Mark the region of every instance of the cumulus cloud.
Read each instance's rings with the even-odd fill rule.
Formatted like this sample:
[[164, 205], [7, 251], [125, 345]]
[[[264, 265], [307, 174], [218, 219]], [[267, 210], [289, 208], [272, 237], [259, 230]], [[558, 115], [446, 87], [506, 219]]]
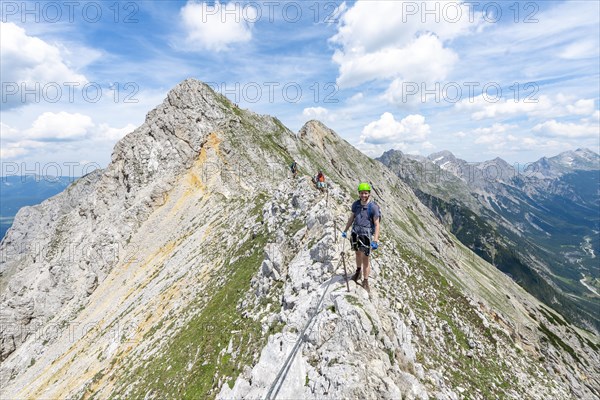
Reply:
[[257, 20], [258, 13], [257, 9], [250, 5], [245, 6], [238, 2], [221, 3], [217, 0], [212, 6], [205, 2], [188, 1], [186, 5], [181, 8], [180, 12], [181, 20], [187, 35], [185, 41], [186, 46], [192, 50], [198, 50], [223, 51], [228, 49], [230, 44], [247, 42], [251, 40], [252, 36], [251, 26], [253, 21]]
[[325, 118], [329, 115], [329, 111], [326, 108], [318, 106], [320, 107], [309, 107], [304, 109], [303, 112], [303, 116], [309, 119], [317, 119], [317, 120]]
[[77, 113], [58, 112], [60, 113], [45, 112], [38, 117], [33, 123], [31, 128], [24, 132], [27, 139], [34, 139], [42, 141], [65, 141], [81, 139], [88, 135], [88, 130], [94, 126], [94, 124], [89, 116]]
[[572, 104], [566, 104], [566, 108], [570, 115], [588, 115], [594, 113], [595, 107], [595, 103], [593, 99], [581, 99]]
[[[399, 48], [390, 47], [358, 56], [352, 53], [348, 54], [338, 50], [334, 53], [333, 60], [340, 65], [340, 75], [336, 82], [343, 87], [351, 87], [375, 79], [392, 79], [399, 76], [402, 81], [431, 81], [444, 79], [458, 58], [454, 52], [444, 47], [439, 38], [431, 34], [426, 34], [417, 38], [405, 47]], [[432, 54], [437, 55], [432, 58]]]
[[480, 136], [483, 135], [491, 135], [504, 134], [508, 132], [517, 128], [517, 125], [496, 123], [489, 127], [477, 128], [473, 130], [473, 133]]
[[86, 77], [74, 69], [65, 58], [66, 50], [50, 44], [36, 37], [28, 36], [25, 30], [13, 23], [0, 22], [1, 33], [0, 38], [0, 68], [3, 83], [11, 82], [27, 84], [27, 88], [34, 87], [35, 83], [44, 84], [50, 82], [76, 82], [82, 85], [88, 82]]
[[2, 143], [2, 146], [0, 146], [0, 157], [3, 159], [12, 159], [29, 153], [31, 149], [39, 148], [44, 146], [44, 144], [40, 142], [28, 140], [23, 140], [19, 141], [6, 143]]
[[60, 113], [45, 112], [36, 118], [28, 129], [20, 130], [3, 123], [0, 124], [0, 133], [2, 154], [2, 158], [13, 158], [27, 154], [36, 149], [46, 148], [61, 143], [69, 142], [75, 145], [88, 146], [92, 143], [103, 145], [113, 143], [120, 139], [126, 134], [134, 130], [135, 126], [128, 124], [121, 128], [112, 127], [106, 123], [96, 124], [89, 116], [77, 113], [59, 112]]
[[0, 138], [4, 140], [10, 140], [10, 139], [14, 140], [19, 139], [19, 131], [16, 129], [2, 122], [0, 122]]
[[118, 128], [112, 127], [104, 123], [100, 123], [95, 130], [95, 137], [99, 140], [105, 140], [115, 142], [123, 138], [126, 134], [135, 130], [136, 126], [132, 124], [128, 124], [122, 128]]
[[451, 49], [444, 47], [444, 43], [462, 35], [470, 34], [479, 24], [480, 18], [473, 15], [467, 6], [461, 2], [440, 1], [435, 4], [439, 14], [437, 18], [431, 15], [422, 22], [423, 12], [418, 7], [425, 7], [423, 3], [404, 1], [363, 1], [359, 0], [341, 16], [337, 34], [329, 40], [338, 47], [333, 56], [333, 61], [339, 65], [338, 84], [343, 87], [352, 87], [371, 80], [395, 80], [395, 86], [388, 91], [388, 98], [395, 93], [400, 81], [431, 81], [444, 79], [459, 58]]
[[477, 128], [471, 131], [474, 138], [473, 143], [487, 145], [488, 148], [497, 150], [502, 149], [506, 146], [508, 142], [514, 142], [518, 140], [514, 135], [507, 133], [518, 128], [518, 126], [505, 124], [496, 123], [489, 127]]
[[567, 123], [559, 122], [553, 119], [536, 125], [532, 130], [539, 133], [544, 136], [568, 138], [596, 138], [600, 137], [600, 128], [598, 124], [582, 123]]
[[553, 97], [542, 95], [538, 98], [522, 99], [519, 101], [509, 98], [494, 98], [489, 96], [483, 95], [472, 98], [463, 99], [454, 106], [457, 111], [464, 111], [471, 112], [471, 118], [475, 120], [480, 120], [488, 118], [507, 117], [526, 115], [530, 117], [549, 118], [563, 116], [574, 116], [589, 115], [593, 114], [595, 107], [595, 103], [593, 99], [577, 99], [573, 96], [567, 96], [560, 93]]
[[496, 123], [491, 126], [475, 128], [467, 132], [461, 131], [453, 135], [462, 138], [468, 137], [471, 143], [481, 146], [494, 154], [502, 153], [506, 154], [531, 150], [550, 152], [558, 152], [563, 151], [567, 148], [573, 147], [572, 139], [578, 139], [580, 146], [591, 146], [600, 136], [600, 128], [598, 124], [583, 118], [579, 123], [570, 122], [566, 123], [551, 120], [539, 123], [532, 127], [525, 128], [514, 124], [504, 124]]
[[380, 116], [379, 120], [371, 122], [363, 128], [360, 140], [361, 143], [379, 144], [387, 144], [396, 145], [402, 143], [419, 143], [425, 141], [430, 132], [430, 127], [425, 123], [425, 119], [421, 114], [409, 115], [398, 122], [391, 113], [386, 112]]
[[444, 41], [453, 39], [459, 36], [467, 34], [482, 21], [480, 16], [475, 16], [464, 1], [437, 1], [433, 7], [437, 8], [436, 15], [430, 14], [424, 15], [424, 5], [411, 1], [369, 1], [359, 0], [351, 7], [346, 10], [341, 17], [337, 33], [331, 40], [335, 43], [341, 44], [345, 49], [369, 53], [388, 46], [401, 47], [411, 42], [415, 35], [420, 32], [433, 32]]
[[362, 102], [364, 98], [364, 94], [361, 92], [354, 94], [353, 96], [348, 99], [348, 103], [358, 103]]

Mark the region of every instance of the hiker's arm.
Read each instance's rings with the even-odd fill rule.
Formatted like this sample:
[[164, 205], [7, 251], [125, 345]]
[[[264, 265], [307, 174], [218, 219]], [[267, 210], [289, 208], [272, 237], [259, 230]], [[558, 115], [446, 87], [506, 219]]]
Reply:
[[347, 222], [345, 229], [342, 231], [347, 232], [349, 228], [352, 224], [354, 220], [354, 213], [351, 213], [351, 214]]
[[374, 241], [377, 242], [379, 241], [380, 221], [380, 219], [379, 218], [375, 218], [374, 221], [375, 228], [374, 237]]

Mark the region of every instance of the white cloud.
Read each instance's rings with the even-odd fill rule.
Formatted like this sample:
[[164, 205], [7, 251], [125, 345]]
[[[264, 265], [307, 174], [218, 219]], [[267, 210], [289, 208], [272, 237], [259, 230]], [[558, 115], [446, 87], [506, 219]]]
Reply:
[[482, 95], [476, 97], [462, 100], [454, 106], [457, 111], [470, 111], [472, 120], [481, 120], [486, 118], [490, 118], [519, 115], [530, 113], [536, 110], [551, 108], [551, 103], [548, 97], [543, 95], [535, 102], [524, 101], [516, 102], [512, 100], [502, 99], [495, 101], [495, 99]]
[[105, 123], [95, 124], [89, 116], [77, 113], [57, 112], [59, 113], [45, 112], [36, 118], [29, 129], [19, 130], [4, 123], [0, 123], [0, 133], [2, 154], [2, 158], [13, 158], [29, 154], [34, 150], [45, 149], [49, 151], [56, 151], [52, 146], [60, 146], [56, 150], [57, 154], [63, 149], [67, 142], [71, 143], [74, 147], [83, 146], [87, 148], [105, 147], [107, 144], [111, 145], [136, 128], [132, 123], [120, 128], [112, 127]]
[[489, 145], [490, 148], [495, 149], [500, 149], [504, 147], [508, 141], [515, 141], [516, 137], [506, 132], [514, 130], [519, 127], [512, 125], [495, 123], [491, 127], [475, 128], [472, 132], [476, 137], [472, 143]]
[[475, 145], [482, 145], [488, 148], [498, 149], [504, 146], [506, 142], [506, 132], [516, 127], [515, 126], [496, 123], [488, 127], [481, 127], [465, 131], [461, 131], [451, 134], [452, 137], [459, 138], [461, 143]]
[[24, 132], [27, 139], [36, 139], [41, 141], [72, 140], [82, 139], [87, 136], [89, 129], [95, 125], [89, 116], [77, 113], [58, 112], [60, 113], [45, 112], [38, 117], [33, 123], [31, 128]]
[[106, 123], [95, 124], [90, 116], [78, 113], [70, 113], [62, 111], [57, 113], [49, 112], [45, 112], [38, 116], [33, 122], [31, 127], [21, 131], [3, 123], [1, 125], [1, 137], [4, 142], [16, 142], [26, 140], [42, 142], [73, 141], [84, 140], [95, 140], [116, 142], [128, 133], [134, 130], [136, 126], [132, 124], [128, 124], [120, 128], [113, 127]]
[[348, 99], [348, 103], [357, 103], [362, 102], [364, 98], [364, 94], [361, 92], [359, 92], [352, 96]]
[[517, 125], [495, 123], [491, 127], [477, 128], [472, 131], [477, 135], [494, 135], [503, 134], [508, 131], [516, 129]]
[[9, 159], [17, 157], [23, 155], [27, 153], [27, 150], [17, 147], [8, 147], [2, 146], [2, 148], [0, 148], [0, 157], [3, 159]]
[[518, 147], [520, 151], [527, 150], [533, 150], [539, 152], [543, 152], [547, 154], [554, 154], [559, 153], [567, 149], [572, 148], [572, 144], [567, 142], [544, 138], [544, 139], [537, 138], [531, 137], [525, 137], [520, 140]]
[[[477, 128], [466, 132], [461, 131], [453, 135], [461, 138], [461, 141], [466, 142], [465, 137], [469, 138], [468, 142], [479, 147], [479, 153], [500, 154], [504, 155], [526, 151], [544, 152], [548, 154], [562, 151], [577, 146], [581, 147], [592, 146], [600, 135], [598, 124], [590, 123], [586, 120], [582, 120], [578, 123], [564, 123], [551, 120], [525, 128], [518, 125], [496, 123], [491, 126]], [[579, 144], [573, 145], [573, 139], [577, 139]]]
[[405, 47], [401, 48], [388, 47], [375, 52], [358, 55], [344, 53], [338, 50], [333, 57], [334, 62], [340, 64], [340, 75], [336, 82], [342, 87], [351, 87], [375, 79], [394, 79], [404, 81], [429, 82], [445, 79], [450, 69], [454, 65], [458, 58], [454, 52], [443, 47], [442, 42], [435, 36], [428, 33], [417, 38]]
[[313, 107], [305, 108], [303, 111], [303, 116], [310, 119], [318, 119], [325, 118], [329, 115], [329, 111], [326, 108], [318, 106], [320, 107]]
[[51, 45], [36, 37], [28, 36], [24, 29], [12, 23], [0, 22], [1, 33], [0, 38], [0, 68], [3, 82], [25, 83], [27, 88], [34, 87], [34, 83], [44, 84], [50, 82], [76, 82], [80, 84], [88, 83], [86, 77], [73, 69], [65, 59], [66, 48], [58, 46]]
[[3, 140], [16, 140], [20, 139], [18, 130], [2, 122], [0, 122], [0, 138]]
[[591, 115], [594, 111], [595, 107], [595, 103], [593, 99], [580, 99], [576, 100], [574, 96], [566, 96], [560, 93], [553, 97], [542, 95], [537, 98], [521, 98], [519, 102], [512, 99], [500, 98], [495, 102], [496, 98], [490, 95], [482, 95], [472, 98], [464, 99], [454, 105], [456, 111], [467, 111], [471, 112], [471, 118], [475, 120], [481, 120], [487, 118], [509, 117], [525, 115], [530, 117], [549, 118], [562, 116], [585, 115]]
[[390, 112], [384, 112], [378, 121], [373, 121], [363, 128], [359, 143], [382, 144], [391, 144], [396, 145], [400, 143], [417, 143], [425, 141], [430, 132], [430, 127], [425, 123], [425, 119], [421, 114], [409, 115], [398, 122]]
[[574, 138], [596, 138], [600, 137], [600, 127], [596, 124], [583, 123], [579, 124], [575, 123], [565, 123], [559, 122], [553, 119], [536, 125], [531, 129], [535, 132], [538, 132], [542, 135], [551, 137]]
[[430, 150], [435, 148], [435, 144], [434, 146], [431, 142], [427, 141], [426, 141], [421, 144], [421, 148], [425, 150]]
[[100, 123], [95, 131], [95, 137], [99, 140], [106, 140], [110, 141], [115, 142], [119, 140], [129, 133], [136, 129], [136, 126], [132, 124], [128, 124], [124, 127], [120, 128], [116, 128], [112, 127], [105, 123]]
[[595, 109], [595, 103], [593, 99], [581, 99], [572, 104], [567, 104], [566, 107], [567, 111], [572, 115], [588, 115], [594, 113]]
[[28, 140], [20, 140], [20, 141], [4, 143], [0, 147], [0, 157], [3, 159], [9, 159], [18, 157], [29, 153], [33, 149], [42, 147], [46, 144], [40, 142]]
[[187, 34], [186, 45], [193, 50], [199, 50], [222, 51], [227, 50], [230, 44], [248, 42], [252, 39], [251, 22], [257, 20], [257, 9], [248, 5], [244, 6], [238, 2], [221, 3], [217, 0], [212, 6], [204, 2], [189, 1], [186, 5], [181, 8], [180, 15]]
[[569, 44], [564, 50], [559, 53], [559, 57], [565, 59], [577, 59], [590, 57], [594, 57], [597, 53], [597, 42], [590, 40], [586, 40], [578, 42]]
[[425, 7], [424, 3], [396, 1], [358, 1], [342, 15], [337, 33], [329, 41], [339, 46], [333, 56], [333, 61], [339, 65], [338, 84], [343, 87], [352, 87], [371, 80], [392, 79], [404, 81], [431, 81], [444, 79], [459, 58], [450, 48], [444, 47], [444, 42], [469, 33], [480, 23], [480, 17], [474, 17], [473, 22], [469, 22], [471, 15], [467, 6], [459, 2], [442, 1], [436, 2], [434, 6], [439, 8], [437, 22], [435, 16], [424, 17], [423, 10], [414, 10], [414, 7]]
[[[598, 32], [598, 15], [600, 11], [600, 3], [596, 1], [582, 1], [576, 2], [566, 1], [550, 3], [546, 9], [536, 11], [530, 8], [527, 12], [523, 13], [523, 7], [519, 15], [520, 23], [506, 24], [496, 24], [493, 35], [489, 35], [485, 38], [489, 45], [476, 48], [478, 55], [495, 60], [497, 55], [502, 57], [518, 55], [521, 62], [537, 60], [541, 64], [551, 69], [557, 66], [561, 67], [560, 61], [587, 58], [598, 59], [600, 39]], [[536, 18], [536, 22], [524, 22], [531, 18]], [[508, 3], [505, 10], [512, 14], [514, 9], [508, 10]], [[501, 19], [514, 17], [504, 14]], [[529, 65], [522, 64], [526, 69]], [[550, 60], [558, 62], [547, 62]]]
[[474, 141], [475, 144], [490, 144], [494, 143], [498, 144], [499, 143], [503, 143], [502, 138], [503, 140], [502, 136], [494, 134], [490, 134], [492, 135], [484, 135], [477, 138]]
[[370, 53], [389, 46], [402, 47], [411, 42], [415, 35], [420, 32], [433, 32], [444, 41], [453, 39], [459, 36], [467, 34], [482, 21], [480, 16], [476, 16], [471, 13], [468, 6], [459, 1], [438, 1], [434, 7], [438, 7], [437, 15], [425, 15], [423, 5], [412, 1], [369, 1], [359, 0], [342, 15], [337, 33], [331, 40], [335, 43], [341, 44], [347, 51]]

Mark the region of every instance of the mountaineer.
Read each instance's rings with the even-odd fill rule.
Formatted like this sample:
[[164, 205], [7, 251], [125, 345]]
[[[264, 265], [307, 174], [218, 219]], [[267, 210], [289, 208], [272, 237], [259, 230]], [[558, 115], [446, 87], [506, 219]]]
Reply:
[[292, 163], [290, 165], [290, 169], [292, 173], [294, 179], [295, 178], [297, 177], [297, 164], [295, 160], [292, 160]]
[[370, 201], [371, 185], [364, 182], [359, 184], [358, 191], [360, 198], [352, 204], [350, 217], [342, 234], [342, 238], [347, 238], [347, 230], [352, 224], [351, 241], [352, 248], [356, 254], [356, 261], [357, 269], [351, 279], [357, 283], [362, 271], [363, 279], [362, 286], [369, 294], [370, 292], [368, 281], [370, 270], [369, 259], [370, 251], [378, 249], [378, 243], [380, 227], [379, 223], [381, 214], [379, 206], [374, 201]]
[[326, 187], [325, 181], [325, 177], [322, 171], [320, 169], [319, 171], [315, 178], [316, 187], [322, 192], [323, 192]]

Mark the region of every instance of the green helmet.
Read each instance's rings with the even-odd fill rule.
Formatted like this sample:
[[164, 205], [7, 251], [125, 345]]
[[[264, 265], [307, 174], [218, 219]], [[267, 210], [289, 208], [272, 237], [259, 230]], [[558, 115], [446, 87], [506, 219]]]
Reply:
[[358, 192], [365, 191], [371, 191], [371, 185], [370, 187], [369, 183], [363, 182], [358, 185]]

